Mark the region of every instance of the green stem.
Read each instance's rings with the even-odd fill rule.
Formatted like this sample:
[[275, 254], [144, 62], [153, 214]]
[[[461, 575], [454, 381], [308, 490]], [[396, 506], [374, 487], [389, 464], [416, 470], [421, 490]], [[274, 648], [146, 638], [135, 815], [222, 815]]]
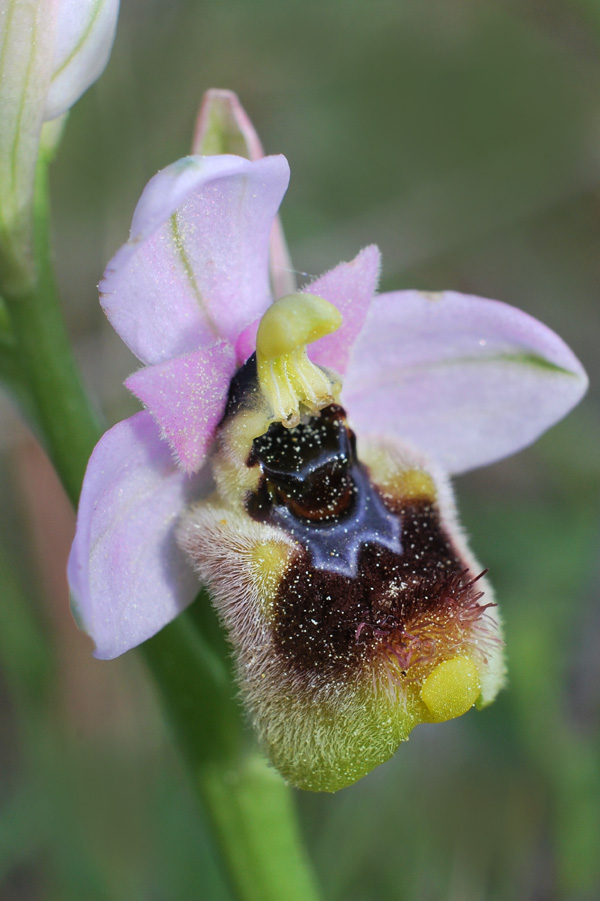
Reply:
[[49, 225], [47, 179], [47, 166], [40, 162], [36, 190], [36, 261], [35, 274], [5, 286], [3, 293], [9, 312], [24, 382], [27, 386], [34, 406], [38, 429], [50, 457], [72, 502], [76, 505], [88, 458], [101, 433], [99, 421], [92, 409], [83, 386], [65, 327], [56, 287], [49, 243]]
[[[177, 740], [190, 766], [194, 789], [208, 811], [236, 896], [244, 901], [308, 901], [317, 898], [309, 866], [301, 848], [290, 790], [247, 746], [227, 664], [218, 643], [208, 641], [187, 612], [143, 646], [145, 660], [153, 674]], [[87, 461], [101, 431], [82, 384], [65, 329], [50, 256], [46, 166], [41, 163], [36, 196], [36, 275], [0, 287], [8, 308], [22, 376], [43, 441], [72, 502], [77, 502]]]

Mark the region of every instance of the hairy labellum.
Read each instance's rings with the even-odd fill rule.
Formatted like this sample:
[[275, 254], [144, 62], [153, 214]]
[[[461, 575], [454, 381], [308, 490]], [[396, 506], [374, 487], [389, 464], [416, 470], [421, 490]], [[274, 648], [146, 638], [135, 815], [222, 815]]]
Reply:
[[187, 512], [180, 525], [180, 543], [192, 559], [203, 582], [209, 586], [234, 648], [241, 688], [260, 738], [273, 763], [290, 782], [304, 789], [333, 791], [350, 784], [390, 757], [416, 724], [446, 720], [492, 700], [502, 681], [499, 624], [489, 590], [458, 529], [448, 481], [409, 448], [385, 440], [358, 447], [342, 406], [333, 402], [318, 410], [302, 409], [297, 426], [270, 421], [257, 380], [254, 356], [235, 377], [212, 461], [216, 493]]

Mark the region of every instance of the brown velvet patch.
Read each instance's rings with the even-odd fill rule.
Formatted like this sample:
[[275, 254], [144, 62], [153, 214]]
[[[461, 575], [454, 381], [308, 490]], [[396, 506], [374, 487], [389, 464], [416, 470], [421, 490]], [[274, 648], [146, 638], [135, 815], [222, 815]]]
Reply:
[[[417, 502], [405, 506], [400, 513], [403, 552], [397, 553], [373, 543], [363, 545], [359, 553], [357, 575], [352, 577], [315, 568], [307, 551], [290, 567], [280, 583], [274, 606], [275, 641], [283, 657], [294, 667], [305, 672], [353, 669], [370, 654], [374, 645], [389, 644], [390, 654], [411, 643], [404, 640], [416, 623], [447, 619], [450, 604], [469, 610], [478, 599], [471, 577], [465, 574], [463, 564], [451, 546], [441, 526], [435, 507], [429, 503]], [[408, 650], [405, 664], [409, 669], [412, 661]]]

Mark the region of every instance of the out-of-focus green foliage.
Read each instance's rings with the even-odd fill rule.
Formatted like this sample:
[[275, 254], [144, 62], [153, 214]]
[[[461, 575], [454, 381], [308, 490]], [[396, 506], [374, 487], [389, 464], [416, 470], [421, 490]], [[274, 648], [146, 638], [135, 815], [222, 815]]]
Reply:
[[[125, 0], [109, 70], [72, 112], [53, 173], [56, 257], [70, 324], [90, 386], [114, 422], [135, 408], [119, 382], [136, 366], [99, 312], [95, 284], [111, 254], [125, 238], [138, 194], [154, 171], [188, 152], [200, 93], [211, 85], [237, 90], [269, 152], [284, 152], [292, 166], [292, 184], [282, 212], [295, 267], [313, 276], [375, 241], [384, 251], [383, 287], [451, 288], [506, 300], [541, 318], [563, 336], [587, 367], [593, 386], [583, 406], [535, 446], [512, 459], [458, 481], [459, 502], [477, 555], [489, 571], [504, 613], [510, 674], [509, 688], [490, 709], [442, 726], [421, 726], [393, 760], [338, 796], [299, 796], [305, 831], [328, 901], [477, 901], [481, 899], [596, 899], [600, 894], [600, 672], [599, 553], [600, 425], [598, 387], [600, 312], [600, 16], [593, 0], [375, 2], [240, 0]], [[10, 545], [1, 576], [5, 642], [1, 642], [0, 895], [10, 901], [229, 899], [211, 846], [169, 743], [151, 690], [133, 655], [109, 664], [92, 660], [87, 641], [69, 623], [60, 543], [54, 557], [40, 550], [39, 531], [52, 522], [52, 510], [31, 532], [23, 508], [31, 504], [31, 471], [6, 440], [0, 485], [4, 513], [1, 531]], [[36, 500], [54, 504], [53, 488], [36, 483]], [[44, 603], [40, 611], [28, 600], [38, 588]]]

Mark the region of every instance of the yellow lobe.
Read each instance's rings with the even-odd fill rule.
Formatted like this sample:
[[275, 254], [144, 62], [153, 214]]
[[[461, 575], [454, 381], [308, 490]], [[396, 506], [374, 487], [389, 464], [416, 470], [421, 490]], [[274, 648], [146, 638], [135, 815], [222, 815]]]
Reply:
[[424, 681], [420, 692], [422, 700], [428, 709], [433, 722], [440, 722], [460, 716], [472, 707], [480, 693], [480, 682], [478, 670], [472, 658], [468, 656], [457, 656], [439, 664]]
[[257, 369], [261, 391], [268, 402], [273, 420], [278, 420], [288, 427], [296, 426], [300, 420], [300, 404], [304, 405], [310, 412], [316, 412], [334, 401], [340, 389], [339, 381], [311, 362], [306, 353], [307, 345], [336, 330], [342, 323], [341, 312], [332, 304], [319, 296], [303, 293], [283, 296], [269, 307], [260, 322], [257, 334]]

